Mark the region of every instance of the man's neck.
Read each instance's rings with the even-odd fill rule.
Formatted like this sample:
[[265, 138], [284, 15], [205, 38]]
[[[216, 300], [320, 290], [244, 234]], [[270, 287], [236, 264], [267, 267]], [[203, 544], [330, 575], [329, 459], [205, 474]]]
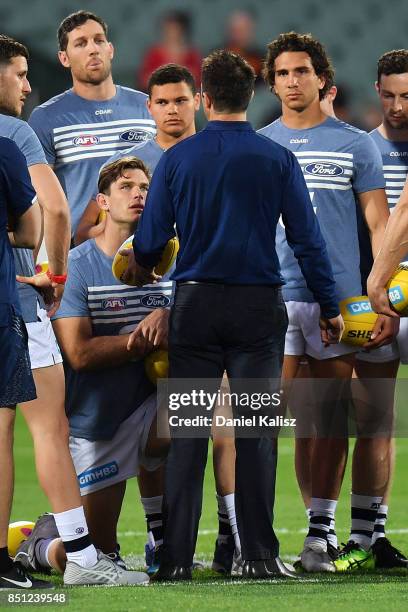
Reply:
[[108, 100], [114, 97], [116, 93], [116, 87], [112, 80], [112, 76], [110, 76], [104, 81], [97, 85], [89, 83], [80, 82], [74, 79], [73, 84], [73, 90], [75, 94], [87, 100], [104, 101]]
[[119, 225], [112, 222], [108, 215], [105, 228], [103, 232], [94, 239], [98, 247], [109, 257], [113, 257], [125, 240], [135, 232], [136, 228], [136, 224], [127, 224]]
[[155, 140], [158, 146], [165, 150], [169, 149], [174, 145], [183, 140], [195, 134], [196, 132], [194, 123], [188, 130], [178, 137], [176, 137], [166, 134], [162, 131], [158, 130]]
[[301, 111], [297, 111], [282, 105], [282, 121], [286, 127], [293, 129], [305, 129], [317, 126], [322, 123], [327, 119], [327, 115], [321, 111], [319, 102], [311, 104], [306, 108]]
[[211, 108], [207, 117], [209, 121], [247, 121], [246, 112], [228, 113], [224, 113], [218, 112]]
[[377, 129], [382, 136], [387, 140], [395, 142], [408, 142], [408, 129], [398, 129], [400, 130], [395, 129], [384, 121], [383, 121]]

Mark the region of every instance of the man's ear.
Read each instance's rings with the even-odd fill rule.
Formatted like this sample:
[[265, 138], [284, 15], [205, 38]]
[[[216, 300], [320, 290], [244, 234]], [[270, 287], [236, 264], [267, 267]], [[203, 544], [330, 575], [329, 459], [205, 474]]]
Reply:
[[105, 211], [109, 211], [109, 204], [107, 200], [106, 195], [102, 193], [98, 193], [96, 197], [96, 201], [100, 209]]
[[67, 55], [66, 51], [58, 51], [58, 57], [61, 64], [66, 68], [70, 68], [70, 62]]
[[375, 88], [378, 94], [380, 93], [380, 85], [378, 81], [376, 81], [374, 87], [375, 85]]

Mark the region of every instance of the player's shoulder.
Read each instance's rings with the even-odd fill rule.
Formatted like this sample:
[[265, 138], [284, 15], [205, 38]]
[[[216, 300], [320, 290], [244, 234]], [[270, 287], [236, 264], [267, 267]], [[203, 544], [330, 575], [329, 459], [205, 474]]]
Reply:
[[65, 105], [72, 97], [72, 90], [70, 89], [54, 96], [48, 100], [35, 107], [30, 117], [36, 116], [35, 115], [48, 113], [54, 111], [60, 107]]
[[14, 117], [6, 115], [0, 114], [0, 126], [1, 134], [7, 138], [14, 140], [16, 134], [20, 135], [36, 137], [34, 131], [27, 122], [19, 118]]
[[95, 242], [93, 239], [89, 239], [77, 246], [70, 250], [68, 257], [68, 261], [73, 265], [77, 265], [94, 255], [96, 251]]
[[124, 100], [128, 100], [134, 103], [139, 103], [144, 105], [148, 97], [146, 93], [136, 90], [132, 88], [120, 85], [116, 85], [117, 91], [119, 93], [120, 97], [124, 99]]
[[280, 129], [282, 125], [281, 119], [279, 116], [277, 119], [262, 128], [261, 128], [257, 130], [257, 134], [265, 137], [269, 138]]
[[357, 127], [347, 123], [337, 118], [329, 117], [325, 124], [327, 128], [333, 131], [336, 135], [340, 135], [351, 142], [359, 143], [364, 142], [372, 142], [367, 132]]

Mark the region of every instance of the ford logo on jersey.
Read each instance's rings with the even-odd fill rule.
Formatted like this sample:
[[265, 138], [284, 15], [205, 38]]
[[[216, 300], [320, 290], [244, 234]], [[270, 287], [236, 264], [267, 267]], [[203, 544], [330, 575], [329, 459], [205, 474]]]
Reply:
[[144, 306], [152, 308], [160, 308], [166, 307], [170, 305], [170, 298], [162, 294], [146, 294], [141, 298], [141, 302]]
[[343, 174], [343, 168], [335, 163], [317, 162], [308, 164], [305, 168], [305, 172], [308, 174], [320, 176], [335, 176]]
[[143, 131], [137, 130], [128, 130], [120, 134], [120, 139], [129, 142], [139, 143], [149, 141], [151, 137], [152, 136], [148, 133]]
[[127, 302], [126, 298], [120, 298], [112, 297], [114, 298], [109, 298], [102, 301], [102, 308], [106, 310], [114, 311], [118, 311], [123, 309], [127, 306]]
[[99, 139], [97, 136], [91, 135], [81, 135], [77, 137], [73, 140], [73, 144], [76, 146], [91, 146], [99, 143]]

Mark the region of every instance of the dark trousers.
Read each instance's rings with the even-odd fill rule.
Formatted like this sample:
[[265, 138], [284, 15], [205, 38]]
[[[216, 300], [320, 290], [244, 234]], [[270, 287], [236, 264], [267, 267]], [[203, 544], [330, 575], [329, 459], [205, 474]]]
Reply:
[[[244, 286], [203, 283], [178, 285], [170, 319], [169, 344], [170, 378], [200, 378], [213, 379], [217, 389], [226, 370], [232, 390], [233, 379], [280, 379], [282, 366], [287, 319], [285, 306], [278, 288], [262, 286]], [[244, 560], [275, 558], [279, 552], [279, 544], [272, 527], [277, 457], [277, 438], [236, 438], [236, 486], [235, 497], [237, 520]], [[192, 566], [202, 505], [203, 482], [208, 450], [208, 438], [173, 438], [166, 466], [164, 506], [165, 531], [162, 563], [184, 566]]]

